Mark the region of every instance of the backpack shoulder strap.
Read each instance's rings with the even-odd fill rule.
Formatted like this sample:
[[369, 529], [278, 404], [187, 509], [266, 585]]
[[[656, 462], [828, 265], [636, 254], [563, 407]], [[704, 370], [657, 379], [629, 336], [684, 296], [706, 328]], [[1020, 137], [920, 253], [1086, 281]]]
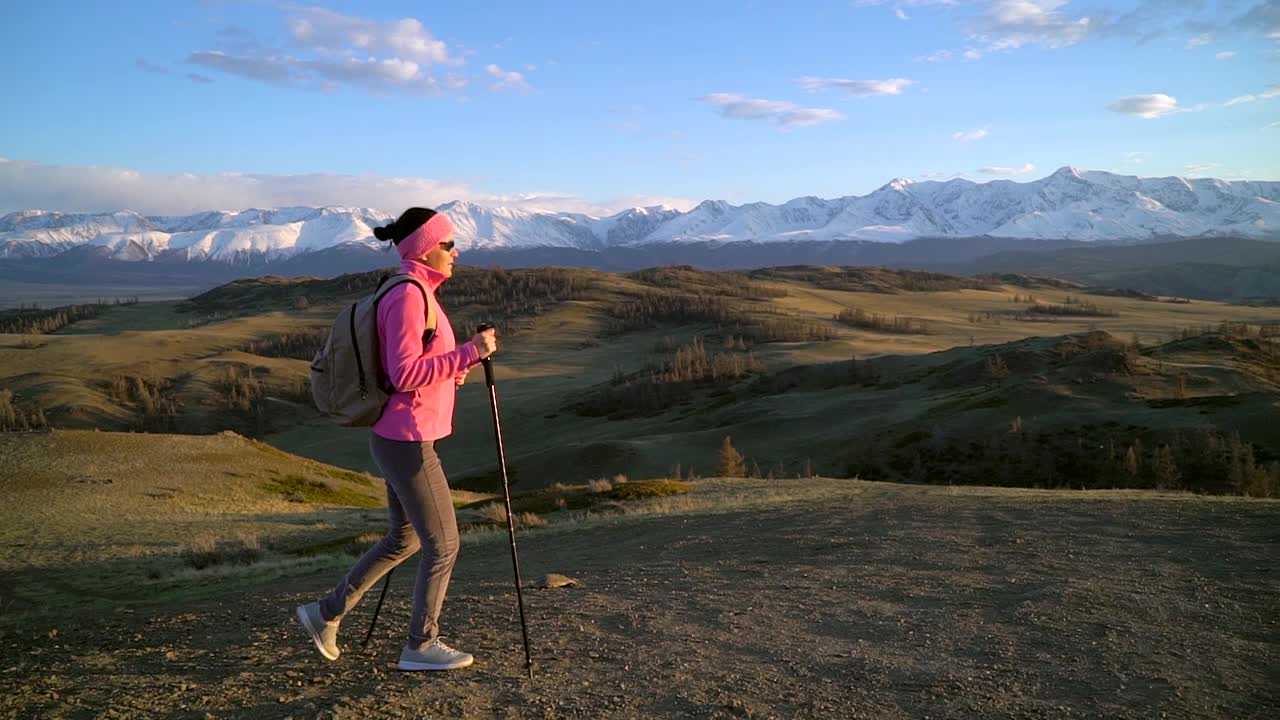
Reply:
[[422, 294], [426, 311], [426, 331], [428, 335], [434, 335], [437, 325], [436, 311], [435, 306], [431, 301], [426, 290], [418, 280], [407, 274], [399, 273], [382, 278], [375, 292], [374, 298], [375, 318], [377, 306], [386, 293], [396, 286], [409, 283], [417, 287]]

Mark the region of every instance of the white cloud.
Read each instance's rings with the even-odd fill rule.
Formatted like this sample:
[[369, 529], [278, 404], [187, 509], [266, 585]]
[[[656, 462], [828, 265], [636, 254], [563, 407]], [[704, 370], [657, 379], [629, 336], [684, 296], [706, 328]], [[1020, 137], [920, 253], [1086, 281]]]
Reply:
[[1186, 177], [1193, 178], [1200, 177], [1202, 172], [1215, 168], [1220, 167], [1220, 163], [1210, 162], [1194, 163], [1185, 165], [1184, 168], [1187, 172]]
[[496, 79], [495, 83], [491, 86], [493, 90], [511, 90], [519, 92], [530, 92], [532, 88], [521, 73], [514, 71], [505, 71], [495, 64], [490, 64], [485, 67], [487, 73]]
[[1192, 49], [1212, 43], [1214, 37], [1212, 33], [1205, 33], [1196, 37], [1188, 39], [1184, 45], [1185, 49]]
[[412, 205], [436, 206], [452, 200], [466, 200], [489, 206], [608, 215], [634, 206], [665, 205], [685, 211], [696, 205], [688, 198], [648, 195], [631, 195], [598, 201], [561, 193], [535, 192], [498, 194], [486, 192], [464, 183], [418, 178], [333, 174], [277, 175], [228, 173], [212, 175], [180, 174], [170, 175], [152, 174], [121, 168], [46, 165], [27, 161], [0, 161], [0, 213], [30, 209], [70, 212], [107, 212], [127, 209], [150, 215], [188, 214], [205, 210], [311, 206], [371, 207], [394, 215]]
[[998, 166], [991, 166], [980, 168], [978, 172], [988, 175], [1008, 176], [1028, 174], [1035, 171], [1035, 166], [1031, 163], [1026, 163], [1018, 168]]
[[[260, 43], [250, 31], [233, 25], [216, 34], [221, 47], [191, 52], [187, 62], [267, 84], [313, 91], [329, 91], [346, 86], [374, 93], [400, 92], [418, 94], [461, 89], [467, 85], [467, 78], [446, 69], [464, 66], [464, 59], [414, 18], [380, 21], [341, 14], [321, 7], [282, 6], [290, 47], [272, 48]], [[498, 78], [500, 89], [528, 89], [519, 73]]]
[[1270, 123], [1265, 127], [1268, 129], [1275, 129], [1280, 128], [1280, 120], [1275, 122]]
[[896, 17], [900, 20], [906, 21], [911, 18], [900, 8], [895, 8], [894, 12]]
[[1124, 154], [1124, 163], [1129, 164], [1139, 164], [1143, 163], [1145, 159], [1144, 156], [1150, 154], [1145, 151], [1131, 151]]
[[285, 86], [296, 85], [303, 86], [305, 78], [294, 73], [292, 68], [298, 62], [293, 58], [273, 56], [265, 57], [245, 57], [229, 55], [220, 51], [197, 51], [189, 55], [188, 62], [232, 74], [270, 84]]
[[722, 116], [733, 118], [769, 120], [784, 128], [811, 126], [819, 123], [843, 119], [843, 115], [835, 110], [818, 108], [800, 108], [790, 102], [761, 99], [755, 99], [731, 93], [715, 93], [698, 98], [715, 106]]
[[860, 7], [877, 6], [888, 4], [891, 2], [895, 5], [895, 10], [905, 7], [946, 6], [952, 6], [958, 4], [959, 0], [854, 0], [852, 5]]
[[785, 128], [802, 127], [843, 119], [844, 115], [833, 109], [807, 108], [799, 108], [783, 112], [778, 119], [780, 125]]
[[439, 84], [435, 78], [425, 73], [420, 65], [412, 61], [395, 58], [382, 59], [363, 58], [304, 59], [290, 56], [274, 55], [260, 57], [228, 55], [219, 51], [201, 51], [190, 54], [188, 61], [194, 64], [270, 84], [309, 90], [330, 90], [343, 84], [373, 92], [400, 90], [423, 93], [439, 92]]
[[1133, 115], [1146, 119], [1153, 119], [1177, 111], [1178, 107], [1176, 98], [1163, 93], [1150, 94], [1122, 97], [1112, 102], [1107, 108], [1118, 113]]
[[978, 140], [987, 137], [990, 132], [985, 128], [981, 128], [970, 131], [960, 131], [953, 133], [953, 139], [962, 142], [966, 142]]
[[1229, 36], [1264, 34], [1268, 28], [1275, 29], [1280, 25], [1280, 4], [1272, 0], [1220, 0], [1216, 2], [1201, 0], [1140, 0], [1124, 4], [1130, 6], [1122, 11], [1117, 7], [1123, 3], [1093, 3], [1093, 7], [1099, 8], [1094, 17], [1097, 27], [1090, 35], [1117, 37], [1122, 36], [1132, 37], [1141, 45], [1165, 38], [1178, 39], [1188, 50], [1204, 46]]
[[1269, 86], [1258, 94], [1248, 94], [1231, 98], [1222, 104], [1225, 108], [1241, 104], [1256, 102], [1280, 96], [1280, 84], [1274, 84]]
[[974, 49], [970, 48], [965, 50], [962, 56], [964, 60], [969, 61], [975, 61], [981, 58], [982, 56], [980, 52]]
[[1059, 7], [1067, 4], [1067, 0], [988, 0], [983, 12], [970, 23], [971, 36], [990, 50], [1008, 50], [1035, 44], [1049, 49], [1071, 46], [1083, 40], [1096, 26], [1096, 22], [1087, 16], [1071, 18], [1058, 11]]
[[826, 89], [839, 89], [854, 97], [861, 97], [885, 95], [901, 95], [904, 89], [913, 83], [911, 79], [901, 78], [894, 78], [883, 80], [853, 80], [837, 78], [802, 77], [797, 82], [808, 91], [813, 92]]
[[1215, 54], [1215, 59], [1220, 60], [1226, 60], [1231, 58], [1235, 56], [1237, 52], [1231, 51], [1223, 51]]
[[320, 52], [339, 55], [382, 53], [423, 64], [461, 65], [460, 59], [450, 57], [447, 45], [436, 38], [415, 18], [405, 18], [388, 22], [379, 22], [363, 18], [343, 15], [323, 8], [307, 7], [293, 10], [287, 21], [290, 33], [298, 44]]
[[214, 82], [214, 80], [203, 75], [193, 72], [187, 74], [188, 79], [198, 84], [210, 84]]
[[715, 93], [700, 98], [717, 106], [725, 117], [745, 118], [752, 119], [770, 117], [793, 108], [793, 104], [786, 102], [747, 98], [741, 95], [726, 93]]
[[926, 56], [918, 56], [913, 59], [918, 62], [927, 62], [931, 63], [946, 62], [952, 59], [953, 54], [950, 50], [942, 49], [934, 52]]

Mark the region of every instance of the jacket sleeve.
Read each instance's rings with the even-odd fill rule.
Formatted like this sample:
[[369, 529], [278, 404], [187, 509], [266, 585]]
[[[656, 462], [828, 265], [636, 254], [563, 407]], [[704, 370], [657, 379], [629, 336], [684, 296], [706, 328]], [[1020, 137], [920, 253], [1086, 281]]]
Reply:
[[438, 347], [439, 338], [434, 339], [426, 349], [421, 345], [426, 326], [426, 309], [423, 296], [412, 284], [406, 283], [391, 290], [382, 298], [378, 308], [378, 325], [382, 366], [391, 384], [400, 392], [407, 392], [436, 382], [453, 381], [456, 376], [479, 361], [479, 350], [469, 342], [451, 351], [431, 354], [431, 347]]

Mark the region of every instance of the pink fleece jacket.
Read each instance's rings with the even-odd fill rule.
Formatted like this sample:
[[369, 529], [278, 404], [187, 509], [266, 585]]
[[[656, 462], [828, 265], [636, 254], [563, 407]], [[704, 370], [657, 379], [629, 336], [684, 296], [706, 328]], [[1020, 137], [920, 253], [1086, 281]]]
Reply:
[[387, 292], [378, 306], [378, 326], [382, 365], [387, 377], [396, 390], [390, 397], [380, 418], [372, 427], [373, 432], [387, 439], [406, 441], [432, 441], [451, 435], [457, 377], [479, 362], [479, 351], [469, 341], [458, 348], [452, 327], [434, 295], [435, 290], [446, 280], [445, 276], [419, 260], [404, 259], [400, 270], [419, 280], [427, 291], [428, 301], [435, 305], [437, 326], [433, 340], [424, 349], [422, 341], [426, 327], [426, 307], [423, 303], [423, 294], [410, 283], [404, 283]]

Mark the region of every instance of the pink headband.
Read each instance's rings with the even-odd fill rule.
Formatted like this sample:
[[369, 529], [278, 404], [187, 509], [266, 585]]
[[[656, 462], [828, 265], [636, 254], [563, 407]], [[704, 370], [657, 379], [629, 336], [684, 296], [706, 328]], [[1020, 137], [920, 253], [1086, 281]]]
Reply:
[[415, 259], [423, 257], [433, 249], [451, 233], [454, 232], [454, 227], [448, 216], [442, 213], [437, 213], [400, 242], [396, 247], [402, 259]]

